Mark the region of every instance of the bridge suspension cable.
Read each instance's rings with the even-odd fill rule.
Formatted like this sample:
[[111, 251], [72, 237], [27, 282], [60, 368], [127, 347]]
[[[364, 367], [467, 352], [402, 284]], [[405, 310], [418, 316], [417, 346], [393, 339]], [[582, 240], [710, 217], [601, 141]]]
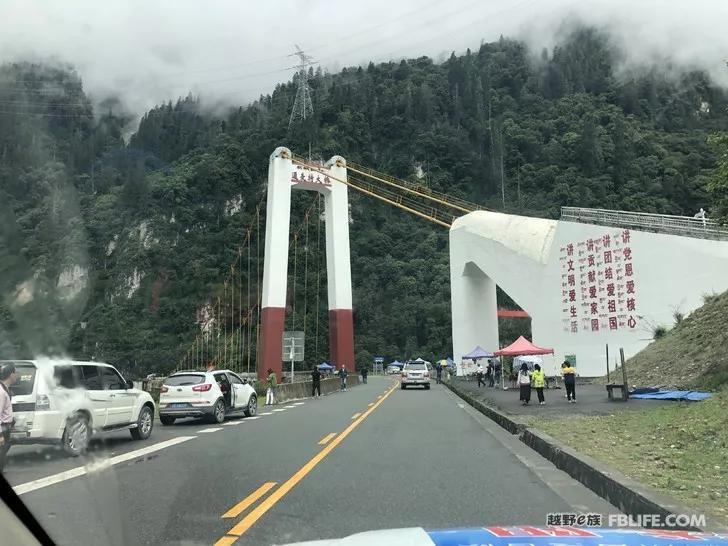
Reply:
[[[446, 213], [434, 207], [430, 206], [424, 205], [411, 197], [397, 193], [393, 191], [383, 187], [351, 177], [347, 180], [339, 178], [329, 173], [325, 173], [330, 178], [345, 184], [361, 193], [365, 194], [446, 228], [450, 229], [452, 221], [457, 217], [450, 213]], [[322, 172], [320, 167], [300, 158], [295, 158], [293, 162], [318, 172]]]
[[466, 213], [472, 212], [476, 210], [489, 210], [484, 207], [472, 202], [433, 190], [428, 187], [402, 180], [366, 167], [347, 161], [346, 166], [347, 170], [378, 181], [396, 188], [416, 195], [453, 209]]

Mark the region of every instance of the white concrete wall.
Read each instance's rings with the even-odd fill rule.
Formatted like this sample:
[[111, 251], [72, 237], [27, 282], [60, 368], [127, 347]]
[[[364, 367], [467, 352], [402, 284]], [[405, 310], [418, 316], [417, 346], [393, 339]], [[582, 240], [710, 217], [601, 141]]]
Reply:
[[[478, 344], [489, 350], [496, 349], [493, 341], [496, 306], [491, 296], [492, 290], [485, 282], [480, 288], [473, 283], [472, 276], [462, 275], [468, 262], [470, 270], [475, 266], [513, 298], [532, 318], [533, 342], [556, 349], [555, 362], [560, 362], [566, 354], [576, 354], [578, 372], [583, 376], [603, 375], [606, 371], [605, 344], [609, 343], [612, 368], [621, 346], [628, 358], [651, 342], [653, 326], [660, 324], [671, 326], [675, 309], [687, 314], [702, 304], [702, 294], [728, 290], [728, 242], [706, 240], [629, 230], [627, 242], [622, 241], [623, 229], [484, 212], [475, 212], [458, 219], [450, 230], [450, 249], [453, 316], [453, 346], [455, 360]], [[597, 320], [598, 331], [592, 331], [592, 319]], [[588, 240], [599, 240], [589, 251]], [[573, 246], [573, 256], [567, 255], [570, 242]], [[609, 247], [604, 247], [604, 238], [609, 235]], [[569, 274], [574, 274], [574, 286], [570, 285]], [[625, 269], [627, 263], [631, 263], [631, 276]], [[595, 256], [593, 265], [589, 265], [589, 255]], [[576, 322], [576, 332], [571, 332], [572, 322]], [[609, 295], [609, 284], [613, 284], [613, 295]], [[568, 271], [571, 257], [574, 271]], [[627, 284], [631, 279], [634, 287], [628, 289]], [[607, 279], [610, 266], [613, 279]], [[589, 271], [595, 274], [591, 282]]]

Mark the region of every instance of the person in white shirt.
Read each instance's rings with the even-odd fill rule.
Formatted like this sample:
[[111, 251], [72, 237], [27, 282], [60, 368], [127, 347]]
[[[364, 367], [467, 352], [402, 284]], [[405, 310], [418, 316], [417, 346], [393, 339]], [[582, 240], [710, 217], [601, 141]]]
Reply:
[[0, 369], [0, 473], [4, 468], [9, 448], [10, 450], [11, 430], [13, 424], [12, 395], [10, 391], [10, 387], [17, 382], [18, 375], [14, 364], [10, 363], [3, 365]]
[[479, 361], [477, 364], [476, 373], [476, 375], [478, 383], [478, 387], [482, 386], [480, 384], [485, 385], [484, 374], [484, 370]]

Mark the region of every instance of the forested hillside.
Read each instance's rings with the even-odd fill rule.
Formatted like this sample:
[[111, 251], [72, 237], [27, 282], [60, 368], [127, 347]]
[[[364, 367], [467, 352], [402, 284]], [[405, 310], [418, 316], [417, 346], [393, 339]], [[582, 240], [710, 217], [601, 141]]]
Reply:
[[[287, 131], [296, 82], [279, 85], [271, 94], [219, 117], [205, 113], [194, 96], [176, 100], [147, 112], [127, 144], [121, 137], [130, 121], [112, 100], [93, 109], [74, 70], [24, 64], [6, 65], [0, 69], [0, 195], [2, 226], [0, 358], [66, 352], [76, 357], [104, 359], [134, 374], [173, 369], [199, 329], [200, 310], [225, 292], [224, 281], [264, 195], [269, 154], [280, 144], [324, 160], [337, 153], [352, 161], [505, 211], [556, 218], [564, 205], [689, 214], [714, 205], [706, 189], [716, 162], [706, 137], [728, 126], [728, 96], [700, 72], [667, 77], [667, 69], [629, 75], [620, 69], [620, 54], [596, 29], [581, 29], [552, 51], [533, 52], [517, 41], [502, 39], [436, 65], [429, 57], [350, 68], [336, 74], [311, 73], [315, 116]], [[351, 239], [357, 360], [368, 361], [372, 355], [442, 357], [450, 350], [447, 231], [359, 195], [352, 195]], [[308, 280], [299, 264], [295, 307], [298, 327], [307, 311], [307, 366], [327, 357], [325, 267], [313, 241], [321, 224], [314, 214], [309, 224], [310, 244], [296, 255], [300, 265], [308, 257]], [[295, 194], [293, 226], [297, 228], [313, 196]], [[515, 322], [503, 325], [504, 343], [517, 336], [527, 325]], [[312, 341], [316, 314], [320, 317], [318, 344]], [[316, 284], [322, 293], [317, 311]], [[515, 305], [501, 294], [503, 306]]]

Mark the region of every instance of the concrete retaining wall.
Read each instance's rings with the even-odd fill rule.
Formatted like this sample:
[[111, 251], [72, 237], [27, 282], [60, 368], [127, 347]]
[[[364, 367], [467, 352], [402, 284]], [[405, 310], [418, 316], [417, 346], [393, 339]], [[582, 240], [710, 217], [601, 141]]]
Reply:
[[[297, 381], [299, 382], [281, 384], [277, 388], [276, 399], [277, 403], [281, 403], [292, 400], [311, 397], [312, 389], [312, 381]], [[338, 391], [340, 390], [340, 381], [338, 377], [321, 379], [321, 393], [326, 394]], [[347, 387], [353, 387], [359, 385], [359, 376], [350, 373], [347, 380]]]
[[[291, 400], [310, 397], [312, 392], [312, 381], [301, 381], [299, 382], [279, 384], [276, 392], [277, 403], [282, 403]], [[164, 379], [157, 379], [153, 380], [144, 380], [142, 388], [151, 394], [155, 402], [159, 403], [159, 394]], [[338, 377], [334, 377], [321, 380], [321, 393], [326, 394], [340, 390], [340, 381]], [[264, 383], [252, 384], [256, 389], [261, 402], [265, 400], [266, 388]], [[347, 381], [347, 386], [352, 387], [357, 386], [360, 381], [360, 376], [353, 374], [349, 374]]]

